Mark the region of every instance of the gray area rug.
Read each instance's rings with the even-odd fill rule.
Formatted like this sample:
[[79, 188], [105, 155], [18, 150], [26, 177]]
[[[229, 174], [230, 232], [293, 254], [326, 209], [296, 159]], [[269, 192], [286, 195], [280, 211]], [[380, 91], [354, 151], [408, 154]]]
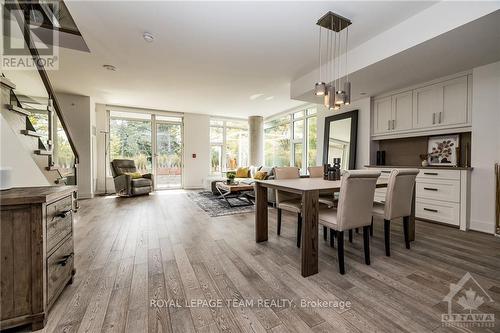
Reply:
[[[222, 199], [218, 199], [218, 196], [211, 193], [211, 191], [202, 191], [196, 192], [188, 192], [187, 196], [198, 205], [201, 209], [205, 211], [209, 216], [214, 217], [231, 215], [254, 212], [254, 206], [238, 207], [229, 207], [226, 201]], [[238, 204], [239, 200], [235, 199], [229, 199], [232, 204]]]

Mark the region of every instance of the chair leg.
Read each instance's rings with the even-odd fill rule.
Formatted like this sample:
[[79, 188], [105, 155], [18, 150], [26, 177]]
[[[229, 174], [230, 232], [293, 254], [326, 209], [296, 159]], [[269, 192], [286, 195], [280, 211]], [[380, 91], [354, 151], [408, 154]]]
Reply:
[[348, 233], [349, 237], [349, 242], [352, 243], [353, 239], [353, 233], [351, 228]]
[[407, 249], [410, 249], [409, 232], [409, 216], [405, 216], [404, 218], [403, 216], [403, 222], [404, 236], [405, 244]]
[[374, 227], [373, 220], [373, 216], [372, 216], [370, 228], [370, 236], [373, 236], [374, 230], [373, 231]]
[[370, 239], [369, 232], [370, 226], [364, 226], [363, 229], [364, 250], [365, 259], [365, 263], [366, 265], [370, 265], [370, 256], [369, 237]]
[[358, 234], [359, 234], [359, 228], [355, 228], [355, 233]]
[[335, 230], [331, 229], [330, 230], [330, 245], [331, 247], [335, 247], [335, 241], [334, 243], [335, 235]]
[[386, 256], [390, 256], [390, 220], [385, 220], [384, 218], [384, 226], [385, 244]]
[[281, 231], [282, 214], [282, 211], [279, 207], [277, 210], [277, 235], [280, 235]]
[[327, 238], [328, 228], [325, 226], [323, 226], [323, 237], [326, 242]]
[[297, 232], [297, 246], [299, 249], [301, 244], [301, 240], [302, 222], [302, 218], [300, 212], [298, 215]]
[[338, 253], [339, 271], [341, 275], [345, 274], [344, 257], [344, 233], [343, 231], [339, 231], [338, 234]]

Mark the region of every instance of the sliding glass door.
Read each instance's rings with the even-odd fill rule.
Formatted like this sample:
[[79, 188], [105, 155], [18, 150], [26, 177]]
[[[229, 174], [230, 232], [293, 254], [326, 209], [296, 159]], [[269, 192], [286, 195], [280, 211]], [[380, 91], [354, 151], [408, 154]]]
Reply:
[[182, 123], [168, 122], [157, 120], [156, 123], [156, 152], [155, 156], [156, 164], [155, 172], [156, 186], [157, 189], [161, 189], [182, 188]]

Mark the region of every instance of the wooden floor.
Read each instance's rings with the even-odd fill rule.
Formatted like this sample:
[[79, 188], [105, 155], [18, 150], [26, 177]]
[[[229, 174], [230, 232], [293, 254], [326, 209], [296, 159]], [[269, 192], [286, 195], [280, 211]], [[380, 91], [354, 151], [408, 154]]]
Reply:
[[[459, 330], [441, 327], [441, 314], [447, 312], [447, 304], [441, 300], [449, 291], [449, 283], [457, 283], [466, 272], [470, 272], [495, 301], [485, 308], [496, 314], [496, 328], [471, 330], [485, 332], [500, 332], [500, 240], [495, 237], [473, 232], [465, 233], [453, 228], [417, 221], [417, 234], [411, 250], [404, 249], [400, 223], [393, 223], [392, 238], [392, 258], [384, 256], [382, 221], [375, 221], [375, 233], [371, 241], [372, 265], [367, 267], [363, 262], [362, 235], [355, 235], [353, 244], [346, 243], [346, 275], [338, 274], [336, 252], [320, 237], [319, 274], [306, 278], [300, 276], [300, 252], [295, 245], [296, 225], [294, 216], [284, 214], [282, 236], [276, 237], [275, 211], [270, 208], [269, 242], [258, 244], [254, 241], [254, 213], [214, 218], [210, 217], [191, 202], [184, 191], [162, 191], [153, 195], [127, 199], [110, 197], [81, 201], [75, 224], [76, 277], [73, 284], [67, 287], [49, 315], [46, 332], [254, 332], [445, 332]], [[226, 300], [246, 300], [292, 300], [292, 305], [283, 307], [273, 303], [271, 307], [226, 306]], [[301, 307], [302, 301], [351, 301], [350, 309]], [[192, 301], [222, 300], [224, 307], [185, 307]], [[172, 300], [182, 307], [151, 306], [152, 300]]]

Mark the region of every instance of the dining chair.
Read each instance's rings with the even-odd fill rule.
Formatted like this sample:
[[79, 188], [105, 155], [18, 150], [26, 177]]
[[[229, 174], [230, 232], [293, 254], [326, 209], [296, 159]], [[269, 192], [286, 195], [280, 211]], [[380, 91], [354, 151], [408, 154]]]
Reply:
[[319, 213], [319, 223], [335, 231], [338, 237], [338, 258], [340, 274], [345, 274], [344, 259], [344, 231], [353, 229], [363, 227], [364, 250], [365, 264], [370, 265], [369, 232], [371, 222], [374, 196], [377, 180], [381, 172], [368, 170], [345, 170], [341, 178], [341, 183], [339, 199], [337, 209], [322, 209]]
[[389, 176], [385, 202], [381, 203], [375, 202], [373, 208], [373, 216], [377, 216], [384, 219], [384, 226], [385, 246], [386, 256], [390, 256], [390, 225], [391, 221], [397, 218], [403, 218], [403, 229], [405, 244], [407, 249], [410, 249], [409, 234], [409, 220], [411, 213], [412, 202], [416, 177], [419, 173], [419, 169], [393, 169]]
[[[301, 248], [300, 247], [301, 240], [302, 218], [301, 211], [302, 213], [302, 199], [301, 195], [287, 192], [279, 190], [276, 190], [277, 223], [277, 224], [277, 235], [280, 235], [281, 231], [282, 211], [283, 210], [298, 214], [297, 215], [297, 247]], [[300, 179], [300, 173], [299, 168], [295, 167], [276, 167], [275, 170], [275, 180], [290, 179]]]
[[[334, 192], [329, 191], [327, 190], [323, 190], [325, 191], [320, 191], [319, 196], [319, 203], [327, 205], [328, 207], [332, 207], [336, 206], [337, 202]], [[324, 176], [324, 167], [322, 166], [315, 166], [311, 167], [308, 167], [308, 170], [310, 178], [323, 178]], [[323, 237], [325, 241], [327, 240], [328, 228], [324, 226], [323, 229]]]

